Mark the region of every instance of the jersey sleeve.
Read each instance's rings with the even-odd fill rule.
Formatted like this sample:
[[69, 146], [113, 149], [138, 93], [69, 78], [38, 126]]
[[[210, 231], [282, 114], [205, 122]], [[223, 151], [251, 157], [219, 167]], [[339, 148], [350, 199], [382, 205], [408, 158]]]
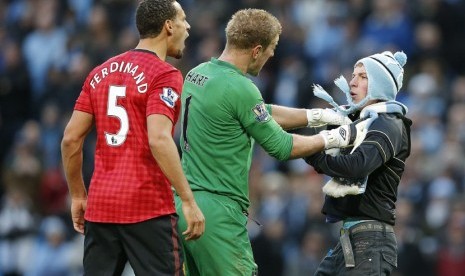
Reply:
[[233, 107], [236, 111], [236, 115], [248, 134], [255, 139], [256, 142], [262, 146], [264, 150], [272, 156], [280, 160], [287, 160], [290, 156], [293, 144], [292, 135], [284, 131], [272, 117], [269, 112], [258, 89], [252, 84], [243, 87], [237, 89], [230, 98]]
[[84, 83], [79, 96], [76, 101], [74, 108], [74, 110], [76, 110], [92, 114], [94, 114], [94, 112], [92, 106], [91, 97], [90, 92], [89, 79], [92, 74], [89, 74]]
[[153, 114], [161, 114], [166, 116], [175, 124], [177, 120], [180, 109], [181, 103], [180, 99], [182, 90], [182, 86], [183, 80], [180, 71], [176, 70], [171, 70], [161, 75], [152, 84], [153, 89], [149, 93], [149, 98], [147, 103], [146, 116]]

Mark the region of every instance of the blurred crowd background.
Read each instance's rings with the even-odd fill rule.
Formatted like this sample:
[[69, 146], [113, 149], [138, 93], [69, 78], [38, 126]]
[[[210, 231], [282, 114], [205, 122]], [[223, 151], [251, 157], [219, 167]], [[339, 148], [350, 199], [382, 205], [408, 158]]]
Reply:
[[[386, 50], [403, 50], [408, 56], [403, 87], [397, 98], [409, 107], [409, 116], [414, 122], [412, 130], [412, 152], [398, 190], [396, 233], [399, 247], [398, 268], [394, 275], [465, 275], [465, 2], [460, 0], [259, 0], [180, 0], [192, 27], [183, 60], [167, 59], [184, 73], [199, 63], [220, 55], [224, 44], [224, 28], [231, 15], [240, 8], [263, 8], [276, 15], [284, 27], [275, 55], [267, 64], [259, 76], [253, 79], [262, 92], [266, 102], [302, 108], [328, 107], [312, 95], [312, 83], [322, 84], [343, 105], [345, 100], [344, 94], [334, 89], [333, 80], [342, 74], [350, 79], [354, 62], [362, 57]], [[61, 167], [60, 144], [62, 134], [86, 75], [94, 67], [114, 55], [135, 47], [138, 38], [134, 23], [135, 0], [0, 0], [0, 205], [0, 275], [82, 275], [83, 237], [72, 231], [67, 188]], [[248, 226], [260, 275], [311, 276], [320, 261], [337, 240], [339, 225], [326, 225], [320, 211], [323, 201], [321, 189], [327, 178], [317, 173], [301, 160], [277, 162], [257, 146], [250, 178], [251, 218]], [[95, 138], [95, 133], [86, 142], [84, 176], [87, 183], [92, 173]]]

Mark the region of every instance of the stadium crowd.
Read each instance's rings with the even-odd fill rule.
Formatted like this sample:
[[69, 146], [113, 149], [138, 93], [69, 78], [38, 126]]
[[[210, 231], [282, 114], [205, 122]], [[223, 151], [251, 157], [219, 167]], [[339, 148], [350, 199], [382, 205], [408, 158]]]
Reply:
[[[312, 94], [312, 83], [318, 83], [327, 88], [334, 87], [332, 82], [341, 71], [349, 79], [355, 61], [360, 57], [385, 50], [404, 51], [408, 57], [403, 88], [396, 98], [409, 107], [408, 117], [412, 119], [412, 152], [399, 188], [395, 229], [399, 246], [398, 268], [393, 275], [465, 275], [465, 15], [465, 0], [255, 0], [179, 0], [192, 27], [184, 56], [181, 60], [167, 59], [184, 73], [199, 63], [221, 54], [225, 24], [232, 14], [239, 8], [262, 8], [271, 12], [282, 22], [283, 30], [275, 55], [257, 77], [252, 78], [262, 92], [266, 102], [302, 108], [328, 107]], [[135, 47], [138, 39], [135, 26], [131, 25], [137, 0], [0, 0], [0, 190], [0, 275], [82, 275], [82, 236], [73, 231], [69, 214], [68, 192], [61, 165], [60, 146], [64, 125], [68, 120], [84, 80], [90, 69], [116, 54]], [[320, 212], [323, 202], [322, 185], [328, 180], [302, 161], [277, 162], [257, 146], [250, 178], [251, 218], [248, 227], [260, 275], [311, 275], [327, 251], [338, 237], [338, 225], [325, 224], [324, 216]], [[92, 139], [85, 149], [85, 179], [89, 180], [92, 173]], [[346, 98], [337, 91], [332, 95], [342, 104]]]

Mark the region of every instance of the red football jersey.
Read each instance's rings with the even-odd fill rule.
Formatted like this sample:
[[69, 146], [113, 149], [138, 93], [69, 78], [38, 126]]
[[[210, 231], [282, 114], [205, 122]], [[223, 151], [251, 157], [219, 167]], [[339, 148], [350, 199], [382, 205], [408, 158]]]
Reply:
[[163, 114], [172, 120], [174, 126], [178, 119], [180, 108], [180, 96], [183, 80], [180, 71], [157, 57], [155, 53], [144, 50], [131, 50], [110, 59], [93, 70], [88, 75], [74, 109], [92, 114], [95, 120], [97, 139], [94, 170], [89, 189], [85, 219], [94, 222], [121, 223], [134, 223], [175, 212], [173, 196], [170, 183], [161, 170], [151, 153], [148, 142], [146, 117], [151, 114]]

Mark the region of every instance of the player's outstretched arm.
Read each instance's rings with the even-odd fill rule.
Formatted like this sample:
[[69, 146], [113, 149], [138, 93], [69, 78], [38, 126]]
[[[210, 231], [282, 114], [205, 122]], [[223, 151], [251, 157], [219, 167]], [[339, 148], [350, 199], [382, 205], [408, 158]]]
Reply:
[[306, 111], [305, 109], [292, 108], [283, 106], [275, 105], [271, 105], [271, 113], [273, 118], [282, 128], [286, 130], [300, 128], [308, 126]]
[[293, 147], [291, 153], [290, 158], [297, 158], [309, 156], [322, 151], [326, 149], [346, 147], [363, 138], [367, 132], [364, 130], [366, 126], [366, 120], [360, 120], [348, 125], [344, 125], [334, 129], [321, 131], [319, 134], [311, 136], [305, 136], [293, 134]]
[[186, 240], [194, 240], [199, 238], [205, 231], [205, 219], [203, 214], [197, 205], [186, 178], [182, 170], [180, 159], [176, 146], [171, 134], [172, 126], [172, 121], [165, 115], [154, 114], [147, 117], [147, 125], [150, 149], [153, 155], [161, 169], [175, 189], [177, 193], [182, 201], [182, 208], [187, 224], [187, 228], [182, 234], [186, 236]]
[[323, 108], [303, 109], [293, 108], [275, 105], [271, 105], [272, 112], [272, 116], [280, 126], [284, 129], [292, 129], [306, 127], [317, 127], [325, 125], [339, 125], [350, 124], [351, 120], [345, 115], [341, 113], [328, 108], [322, 109]]

